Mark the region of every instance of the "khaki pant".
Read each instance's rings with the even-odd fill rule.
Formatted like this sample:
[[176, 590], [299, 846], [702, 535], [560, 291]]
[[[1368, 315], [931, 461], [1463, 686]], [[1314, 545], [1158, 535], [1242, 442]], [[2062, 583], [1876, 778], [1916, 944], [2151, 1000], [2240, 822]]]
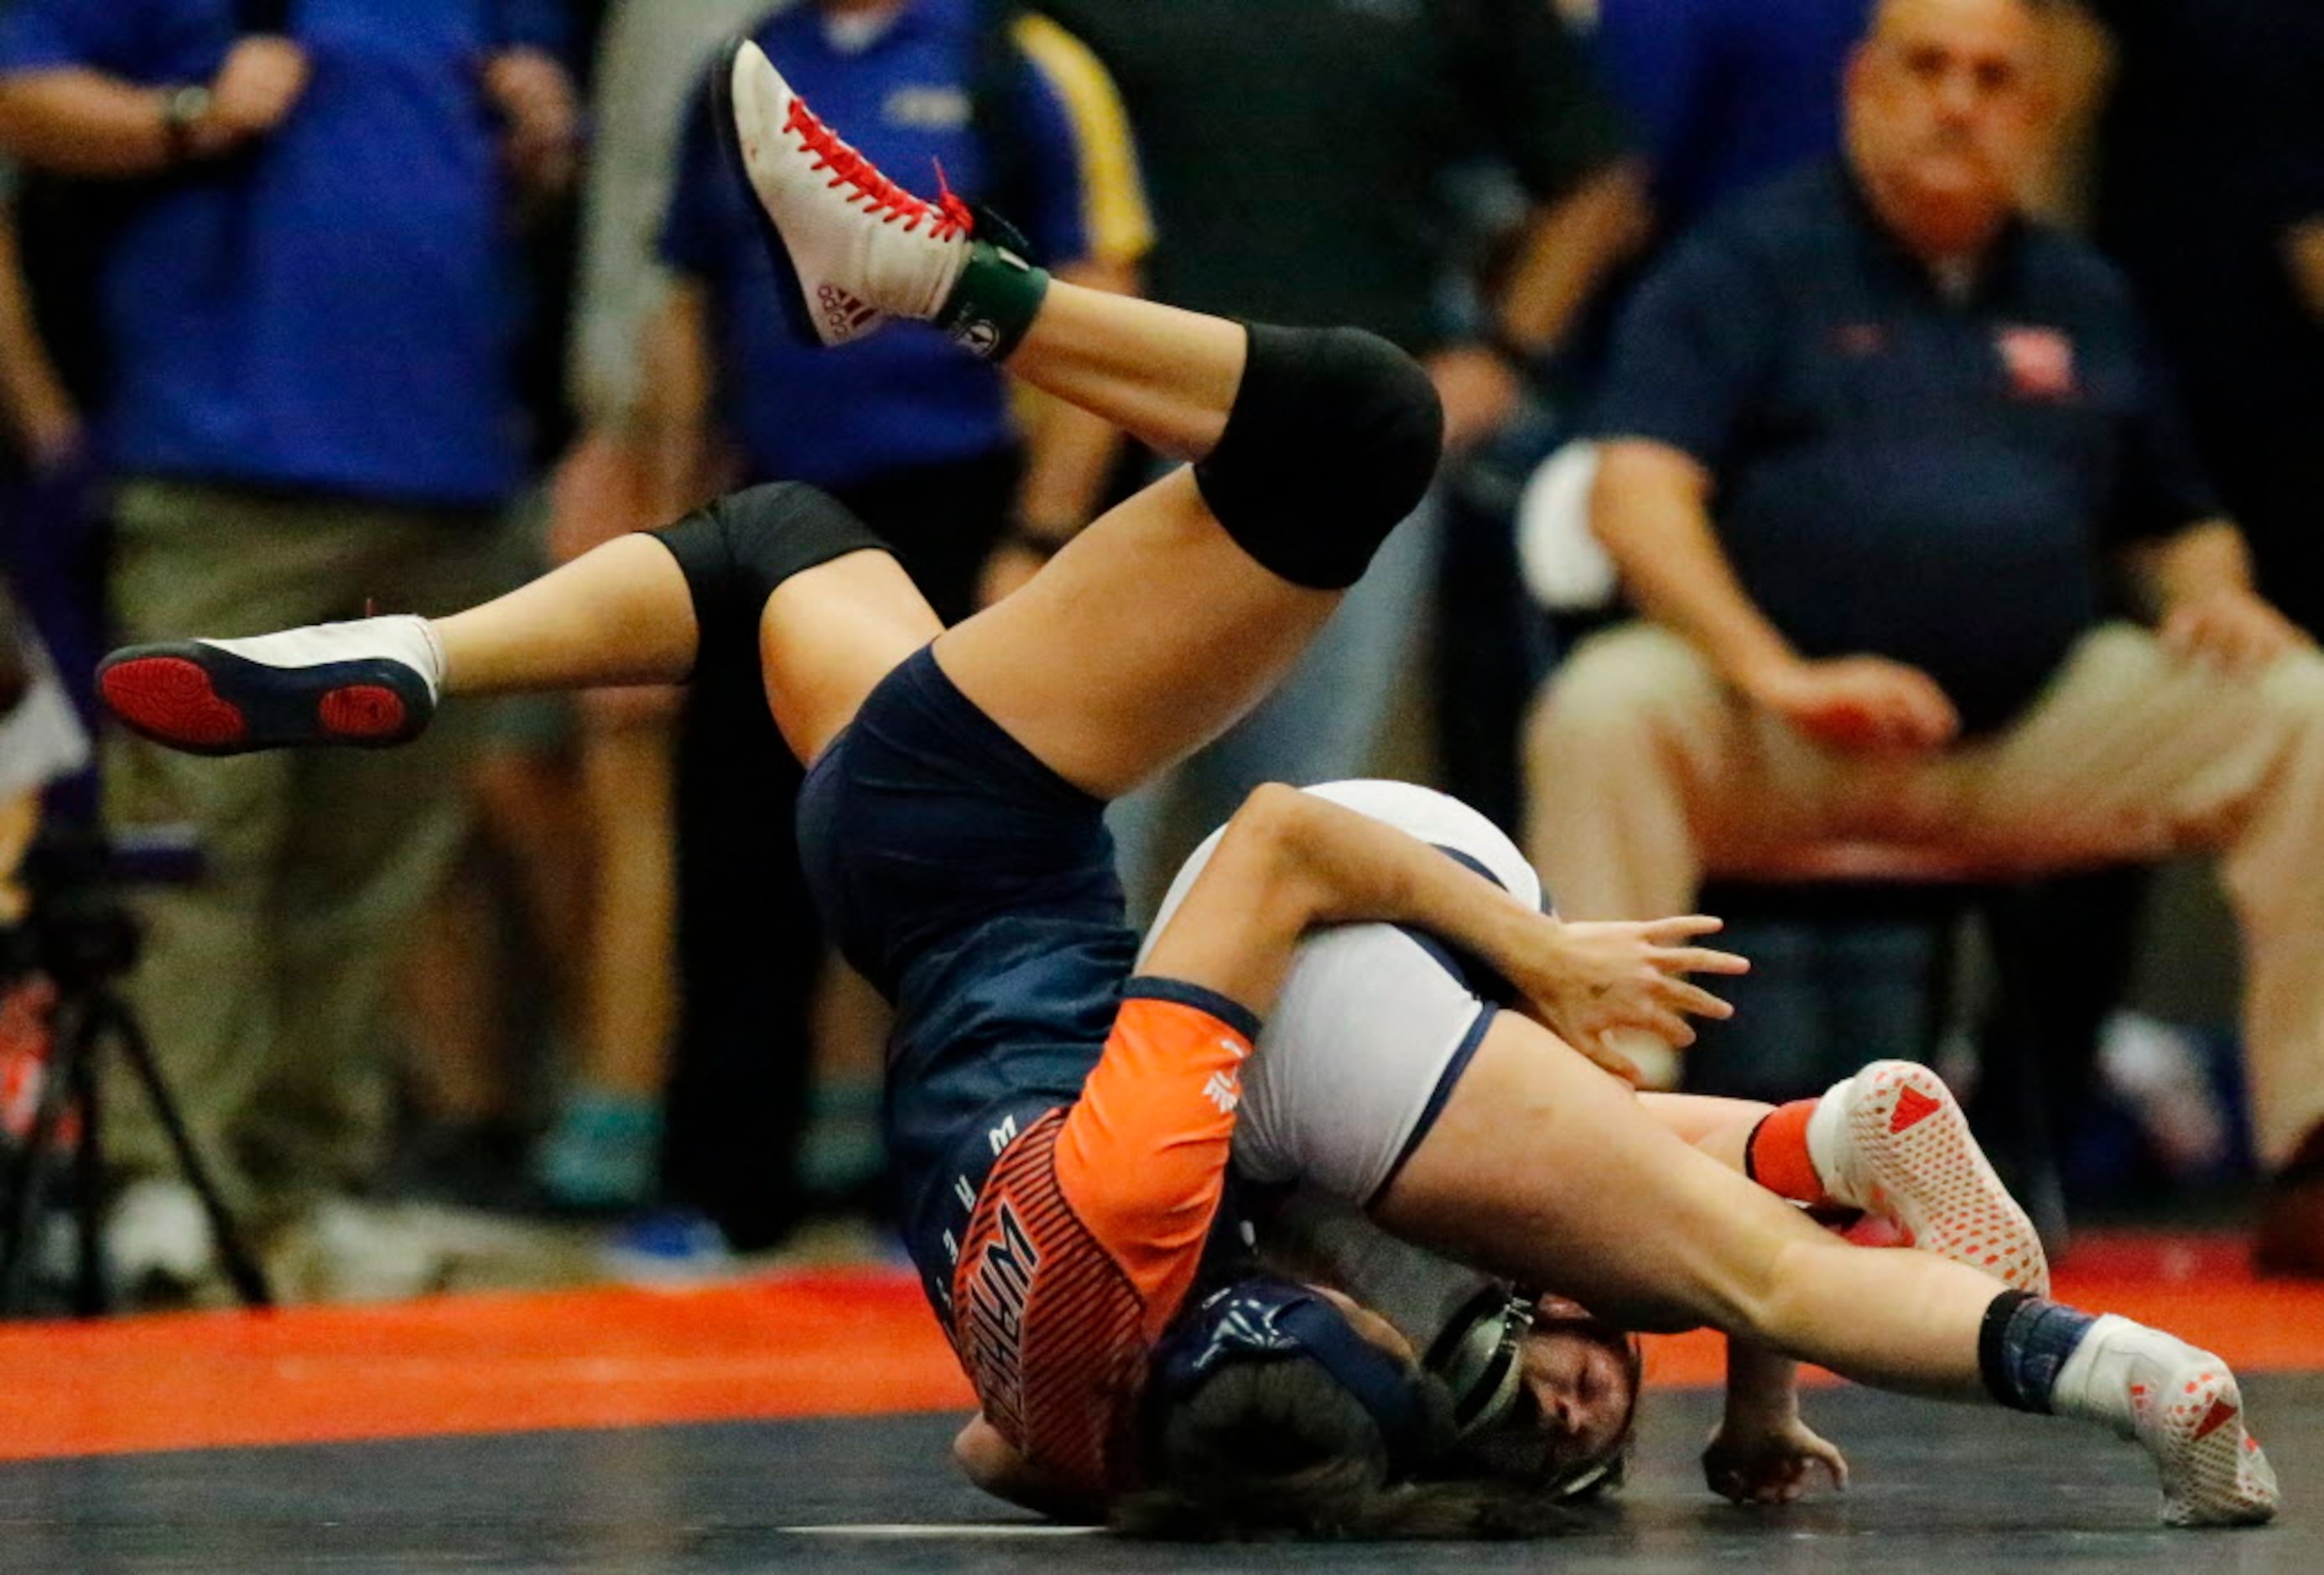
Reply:
[[[124, 737], [107, 759], [108, 815], [115, 828], [183, 824], [201, 840], [208, 874], [195, 888], [140, 895], [146, 947], [128, 988], [191, 1132], [233, 1202], [269, 1224], [371, 1179], [383, 1156], [392, 1044], [391, 990], [413, 926], [438, 887], [467, 824], [472, 716], [454, 707], [417, 743], [390, 751], [281, 751], [222, 760], [183, 755]], [[469, 603], [488, 588], [494, 534], [488, 518], [174, 483], [137, 482], [121, 489], [112, 596], [123, 641], [249, 634], [363, 614], [369, 597], [386, 610], [442, 613]], [[108, 1107], [108, 1154], [124, 1175], [170, 1173], [173, 1161], [143, 1098], [124, 1090]]]
[[1528, 723], [1529, 850], [1562, 913], [1577, 917], [1641, 917], [1688, 910], [1706, 870], [1751, 867], [1803, 844], [1845, 837], [1925, 843], [2025, 869], [2162, 857], [2193, 846], [2216, 850], [2242, 927], [2246, 983], [2244, 1021], [2255, 1132], [2264, 1160], [2279, 1165], [2324, 1114], [2324, 658], [2305, 650], [2246, 680], [2170, 658], [2143, 629], [2110, 624], [2083, 638], [2029, 712], [2006, 732], [1932, 756], [1904, 760], [1824, 749], [1738, 700], [1689, 643], [1660, 627], [1630, 623], [1585, 642], [1553, 679]]

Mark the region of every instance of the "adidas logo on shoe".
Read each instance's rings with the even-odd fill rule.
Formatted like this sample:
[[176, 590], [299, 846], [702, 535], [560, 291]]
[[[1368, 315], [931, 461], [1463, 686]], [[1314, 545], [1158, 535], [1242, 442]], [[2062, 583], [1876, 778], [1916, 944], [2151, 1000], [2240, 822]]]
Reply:
[[855, 336], [870, 327], [878, 315], [873, 309], [840, 286], [827, 282], [818, 286], [817, 296], [825, 324], [834, 341]]

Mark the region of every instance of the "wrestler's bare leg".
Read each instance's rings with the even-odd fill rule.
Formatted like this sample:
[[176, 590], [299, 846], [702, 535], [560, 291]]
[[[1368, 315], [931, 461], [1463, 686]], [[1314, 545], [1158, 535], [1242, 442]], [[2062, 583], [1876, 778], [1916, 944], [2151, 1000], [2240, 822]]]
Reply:
[[1776, 1107], [1764, 1102], [1722, 1097], [1647, 1091], [1636, 1095], [1640, 1108], [1668, 1131], [1738, 1174], [1748, 1174], [1746, 1153], [1751, 1133]]
[[[1218, 529], [1187, 473], [1159, 481], [1095, 524], [1017, 596], [947, 639], [938, 659], [977, 702], [1066, 775], [1099, 791], [1114, 791], [1223, 728], [1277, 678], [1338, 598], [1291, 585], [1259, 567]], [[682, 680], [696, 660], [696, 629], [688, 587], [669, 551], [649, 537], [615, 540], [490, 603], [435, 622], [446, 695]], [[1010, 366], [1030, 381], [1119, 421], [1157, 447], [1199, 456], [1221, 433], [1241, 373], [1245, 336], [1239, 325], [1057, 283]], [[773, 711], [796, 751], [810, 760], [847, 721], [872, 685], [941, 627], [892, 559], [866, 551], [797, 574], [772, 594], [761, 622], [761, 655]]]
[[[1153, 483], [1085, 530], [1019, 591], [937, 639], [935, 658], [968, 698], [1063, 777], [1102, 798], [1117, 795], [1216, 736], [1272, 688], [1339, 602], [1339, 593], [1297, 586], [1263, 567], [1222, 528], [1188, 469]], [[1145, 301], [1055, 283], [1007, 370], [1167, 451], [1199, 459], [1219, 438], [1240, 382], [1247, 337], [1240, 326]], [[787, 738], [810, 757], [844, 723], [885, 668], [851, 656], [861, 645], [852, 623], [862, 603], [832, 604], [818, 587], [846, 560], [797, 576], [770, 600], [761, 634], [770, 695]]]
[[[2014, 1295], [1980, 1271], [1930, 1254], [1853, 1248], [1829, 1236], [1788, 1206], [1685, 1142], [1641, 1108], [1635, 1097], [1534, 1022], [1500, 1013], [1438, 1119], [1371, 1211], [1386, 1229], [1522, 1282], [1551, 1285], [1637, 1328], [1705, 1323], [1879, 1387], [1970, 1403], [1992, 1395], [1979, 1346], [1987, 1314]], [[2233, 1379], [2218, 1359], [2117, 1320], [2100, 1320], [2074, 1355], [2133, 1346], [2155, 1353], [2176, 1401], [2181, 1365], [2205, 1414], [2182, 1415], [2162, 1399], [2142, 1400], [2135, 1369], [2084, 1365], [2071, 1392], [2061, 1373], [2046, 1404], [2136, 1435], [2163, 1475], [2166, 1518], [2184, 1524], [2264, 1518], [2274, 1509], [2274, 1478], [2244, 1427]]]
[[1637, 1098], [1531, 1021], [1506, 1012], [1497, 1019], [1439, 1118], [1372, 1211], [1384, 1227], [1529, 1284], [1544, 1280], [1631, 1327], [1659, 1328], [1710, 1323], [1881, 1386], [1963, 1400], [1982, 1396], [1977, 1347], [1978, 1325], [1997, 1288], [1991, 1277], [1923, 1254], [1868, 1252], [1840, 1244], [1793, 1209], [1689, 1144], [1644, 1110]]

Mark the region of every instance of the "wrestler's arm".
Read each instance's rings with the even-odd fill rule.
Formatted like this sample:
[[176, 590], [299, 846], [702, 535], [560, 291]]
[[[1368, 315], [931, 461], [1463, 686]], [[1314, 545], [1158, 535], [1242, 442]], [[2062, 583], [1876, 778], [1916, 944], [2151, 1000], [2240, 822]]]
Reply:
[[1075, 1490], [1033, 1462], [1011, 1443], [981, 1414], [973, 1418], [954, 1439], [954, 1458], [974, 1486], [998, 1498], [1057, 1520], [1076, 1524], [1098, 1524], [1106, 1517], [1102, 1500]]
[[1724, 1413], [1701, 1459], [1709, 1488], [1736, 1503], [1790, 1503], [1804, 1494], [1819, 1469], [1833, 1488], [1845, 1489], [1849, 1473], [1841, 1451], [1806, 1425], [1799, 1413], [1798, 1362], [1766, 1347], [1730, 1337], [1728, 1341], [1728, 1368]]
[[1104, 1051], [1062, 1127], [1056, 1151], [1059, 1185], [1083, 1222], [1140, 1294], [1157, 1337], [1191, 1286], [1222, 1191], [1240, 1096], [1240, 1068], [1290, 971], [1300, 938], [1318, 924], [1377, 918], [1426, 926], [1471, 949], [1513, 978], [1542, 972], [1538, 956], [1557, 923], [1419, 841], [1382, 823], [1286, 788], [1268, 786], [1256, 791], [1230, 822], [1216, 850], [1130, 981]]
[[[1809, 1428], [1800, 1415], [1797, 1361], [1765, 1347], [1729, 1338], [1724, 1411], [1720, 1423], [1702, 1456], [1707, 1483], [1713, 1490], [1736, 1502], [1789, 1502], [1805, 1491], [1811, 1473], [1820, 1465], [1835, 1487], [1846, 1487], [1848, 1466], [1840, 1451]], [[1745, 1154], [1750, 1135], [1775, 1107], [1757, 1101], [1706, 1096], [1652, 1092], [1639, 1095], [1639, 1108], [1676, 1136], [1738, 1174], [1750, 1174]]]
[[1742, 959], [1687, 944], [1717, 927], [1716, 921], [1691, 916], [1637, 925], [1569, 925], [1543, 913], [1400, 829], [1312, 795], [1271, 784], [1257, 789], [1231, 821], [1219, 847], [1150, 953], [1146, 966], [1157, 973], [1197, 981], [1262, 1013], [1284, 982], [1300, 936], [1318, 924], [1373, 921], [1413, 925], [1485, 961], [1539, 1007], [1551, 1026], [1570, 1040], [1589, 1039], [1614, 1026], [1646, 1029], [1681, 1045], [1693, 1038], [1683, 1014], [1724, 1018], [1731, 1009], [1683, 977], [1688, 972], [1738, 973], [1748, 966]]

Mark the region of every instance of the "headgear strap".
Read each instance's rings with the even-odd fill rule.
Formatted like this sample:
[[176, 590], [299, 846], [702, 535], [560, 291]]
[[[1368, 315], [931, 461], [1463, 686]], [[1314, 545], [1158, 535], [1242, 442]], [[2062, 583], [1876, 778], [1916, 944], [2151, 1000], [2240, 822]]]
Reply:
[[1222, 1368], [1236, 1362], [1277, 1360], [1303, 1356], [1314, 1359], [1364, 1408], [1385, 1441], [1393, 1478], [1413, 1476], [1433, 1453], [1434, 1441], [1418, 1375], [1355, 1331], [1340, 1308], [1313, 1287], [1269, 1277], [1252, 1277], [1227, 1285], [1200, 1302], [1157, 1350], [1154, 1366], [1155, 1393], [1168, 1398], [1183, 1398]]

